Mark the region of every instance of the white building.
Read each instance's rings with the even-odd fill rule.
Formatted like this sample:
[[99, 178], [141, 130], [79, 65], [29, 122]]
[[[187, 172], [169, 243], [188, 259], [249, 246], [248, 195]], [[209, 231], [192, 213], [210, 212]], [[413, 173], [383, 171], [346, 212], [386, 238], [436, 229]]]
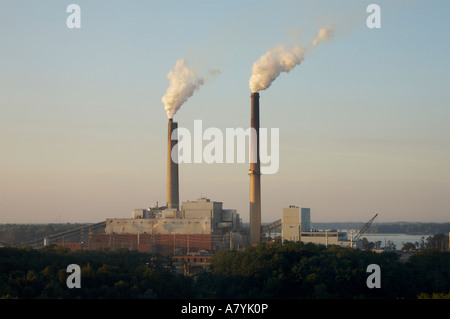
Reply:
[[322, 244], [327, 246], [332, 245], [349, 246], [350, 244], [347, 238], [347, 233], [332, 231], [311, 231], [310, 214], [310, 208], [301, 208], [301, 223], [299, 219], [300, 209], [295, 206], [289, 206], [289, 208], [283, 208], [281, 223], [281, 235], [282, 241], [300, 241], [306, 243]]
[[321, 244], [326, 246], [331, 245], [337, 245], [346, 247], [350, 247], [350, 243], [347, 238], [347, 233], [343, 232], [329, 231], [311, 231], [309, 232], [301, 232], [301, 241], [305, 243]]
[[299, 212], [299, 208], [295, 206], [289, 206], [289, 208], [283, 208], [283, 211], [281, 221], [281, 235], [282, 241], [288, 240], [289, 241], [300, 241], [300, 229]]
[[132, 213], [132, 218], [114, 218], [106, 219], [106, 225], [105, 232], [108, 234], [114, 233], [119, 234], [171, 234], [175, 233], [184, 234], [211, 234], [215, 232], [235, 230], [239, 229], [241, 222], [239, 215], [236, 210], [226, 210], [222, 209], [222, 202], [211, 201], [206, 198], [201, 198], [196, 201], [183, 202], [181, 206], [181, 212], [174, 209], [135, 209]]

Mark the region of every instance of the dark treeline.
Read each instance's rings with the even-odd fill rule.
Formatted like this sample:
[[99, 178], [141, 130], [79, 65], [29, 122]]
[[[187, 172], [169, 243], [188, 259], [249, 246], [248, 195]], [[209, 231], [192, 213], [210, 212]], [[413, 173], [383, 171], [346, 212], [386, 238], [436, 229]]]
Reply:
[[[193, 295], [192, 280], [174, 272], [173, 266], [169, 257], [155, 256], [125, 249], [120, 249], [112, 251], [102, 250], [93, 251], [81, 250], [73, 252], [59, 246], [50, 246], [39, 250], [28, 248], [0, 248], [0, 298], [180, 298]], [[78, 264], [81, 269], [81, 288], [68, 288], [66, 282], [69, 275], [66, 268], [71, 264]]]
[[[203, 287], [209, 287], [208, 294], [220, 298], [335, 298], [416, 298], [421, 294], [450, 293], [450, 253], [429, 249], [415, 254], [405, 263], [400, 262], [396, 253], [392, 252], [377, 253], [334, 246], [328, 248], [311, 244], [293, 243], [277, 244], [271, 245], [260, 245], [244, 252], [230, 251], [221, 251], [214, 256], [212, 262], [212, 271], [199, 279], [204, 280]], [[381, 289], [368, 289], [366, 282], [369, 275], [366, 271], [369, 264], [378, 264], [381, 269]]]
[[[437, 296], [450, 297], [450, 252], [427, 249], [416, 253], [406, 262], [400, 262], [397, 254], [392, 252], [379, 253], [333, 246], [327, 248], [318, 245], [286, 242], [284, 243], [262, 244], [243, 251], [219, 251], [211, 259], [210, 270], [193, 277], [187, 277], [176, 272], [170, 258], [125, 250], [105, 251], [82, 251], [70, 252], [60, 247], [47, 247], [40, 250], [8, 248], [0, 248], [0, 298], [7, 298], [277, 298], [415, 298]], [[68, 289], [66, 282], [68, 275], [66, 269], [69, 264], [78, 264], [81, 269], [81, 288]], [[370, 274], [366, 270], [369, 264], [380, 265], [381, 288], [368, 289], [366, 281]]]

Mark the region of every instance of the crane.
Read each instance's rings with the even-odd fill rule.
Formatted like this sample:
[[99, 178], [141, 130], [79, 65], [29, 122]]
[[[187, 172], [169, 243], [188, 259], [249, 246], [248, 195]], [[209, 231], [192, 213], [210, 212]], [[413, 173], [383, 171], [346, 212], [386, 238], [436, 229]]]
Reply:
[[357, 234], [357, 235], [351, 240], [356, 242], [361, 236], [361, 235], [365, 233], [377, 216], [379, 214], [374, 214], [376, 215], [364, 225], [361, 228]]

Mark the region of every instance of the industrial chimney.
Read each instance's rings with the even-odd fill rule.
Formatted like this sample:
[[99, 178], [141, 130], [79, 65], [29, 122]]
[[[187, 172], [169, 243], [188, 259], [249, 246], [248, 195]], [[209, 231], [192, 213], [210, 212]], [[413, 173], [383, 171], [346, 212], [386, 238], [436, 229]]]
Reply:
[[260, 242], [261, 232], [261, 192], [260, 175], [261, 177], [260, 169], [259, 136], [259, 130], [260, 126], [259, 119], [259, 93], [255, 92], [251, 94], [251, 126], [252, 130], [251, 141], [252, 148], [251, 155], [251, 161], [249, 173], [250, 177], [250, 244], [256, 244]]
[[[179, 210], [179, 188], [178, 165], [178, 148], [177, 150], [178, 136], [172, 136], [173, 131], [177, 128], [177, 123], [170, 118], [168, 124], [168, 139], [167, 162], [167, 209], [175, 209]], [[174, 157], [172, 160], [172, 152]]]

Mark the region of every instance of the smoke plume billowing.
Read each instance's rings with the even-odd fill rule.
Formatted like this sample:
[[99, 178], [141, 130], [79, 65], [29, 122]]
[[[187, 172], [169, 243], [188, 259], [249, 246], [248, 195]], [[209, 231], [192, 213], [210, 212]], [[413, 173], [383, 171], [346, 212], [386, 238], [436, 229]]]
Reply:
[[[283, 45], [279, 45], [277, 46], [260, 57], [259, 60], [255, 61], [252, 67], [252, 74], [249, 81], [251, 92], [258, 92], [267, 89], [276, 78], [283, 72], [288, 72], [298, 65], [302, 63], [306, 49], [298, 46], [288, 49]], [[317, 35], [313, 41], [311, 46], [315, 47], [319, 42], [330, 42], [334, 34], [332, 27], [327, 27], [319, 30]]]
[[330, 26], [325, 28], [319, 29], [319, 30], [315, 39], [313, 40], [311, 45], [314, 47], [318, 45], [321, 42], [329, 42], [331, 41], [334, 34], [333, 28]]
[[170, 81], [170, 84], [165, 95], [161, 98], [169, 119], [172, 118], [181, 106], [187, 99], [193, 95], [194, 91], [198, 90], [200, 86], [204, 84], [203, 78], [198, 78], [193, 70], [188, 67], [186, 61], [182, 59], [177, 60], [173, 69], [166, 75]]
[[301, 63], [303, 60], [305, 49], [298, 46], [291, 49], [286, 49], [283, 45], [279, 45], [270, 51], [269, 51], [253, 64], [252, 69], [252, 75], [249, 82], [250, 88], [252, 92], [257, 92], [268, 88], [271, 84], [273, 80], [279, 76], [281, 72], [288, 72], [297, 65]]

